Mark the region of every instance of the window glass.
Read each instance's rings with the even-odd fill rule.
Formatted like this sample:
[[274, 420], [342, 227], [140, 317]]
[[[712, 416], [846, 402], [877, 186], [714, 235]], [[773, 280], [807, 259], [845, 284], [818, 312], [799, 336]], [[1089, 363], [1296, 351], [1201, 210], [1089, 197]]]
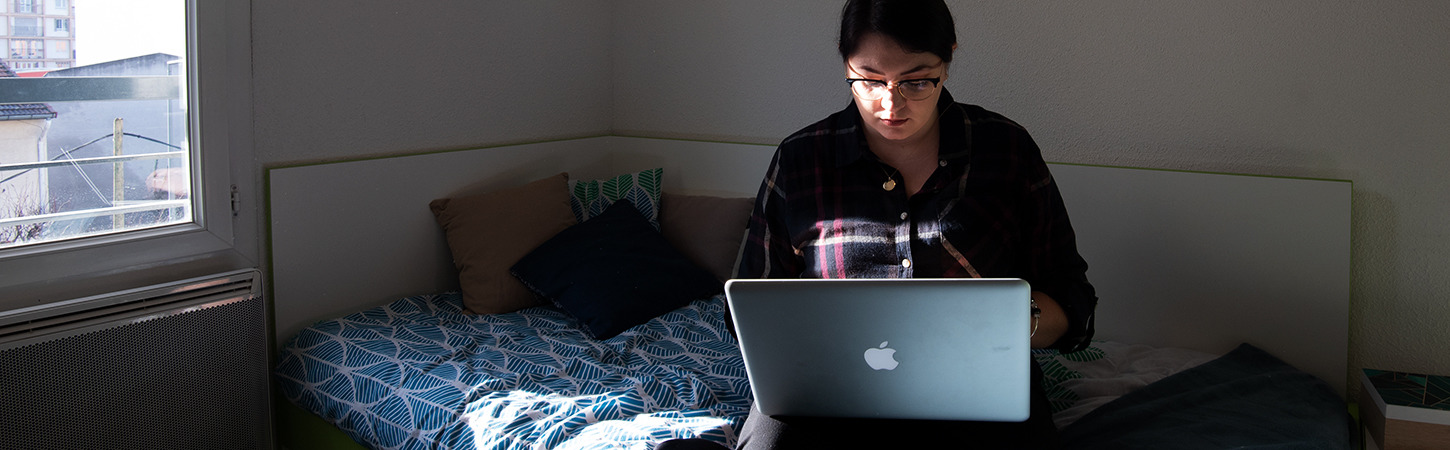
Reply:
[[40, 23], [40, 19], [36, 17], [13, 17], [12, 36], [37, 37], [41, 36]]
[[[53, 51], [47, 54], [44, 40], [12, 40], [6, 70], [0, 70], [0, 249], [192, 223], [194, 204], [191, 163], [197, 156], [192, 145], [186, 62], [186, 2], [155, 0], [107, 0], [81, 3], [55, 11], [54, 27], [65, 30], [77, 25], [76, 40], [52, 40]], [[39, 36], [40, 18], [14, 17], [16, 35], [31, 29]], [[9, 81], [25, 89], [4, 89]], [[15, 60], [44, 59], [35, 63]], [[7, 98], [5, 92], [23, 93]]]
[[[70, 50], [70, 41], [66, 40], [52, 40], [47, 44], [47, 48], [50, 58], [59, 59], [69, 59], [73, 60], [74, 57]], [[58, 68], [63, 68], [70, 67], [70, 64], [61, 64]]]
[[11, 39], [11, 45], [10, 58], [14, 60], [35, 59], [43, 58], [44, 54], [43, 49], [43, 41], [27, 39]]

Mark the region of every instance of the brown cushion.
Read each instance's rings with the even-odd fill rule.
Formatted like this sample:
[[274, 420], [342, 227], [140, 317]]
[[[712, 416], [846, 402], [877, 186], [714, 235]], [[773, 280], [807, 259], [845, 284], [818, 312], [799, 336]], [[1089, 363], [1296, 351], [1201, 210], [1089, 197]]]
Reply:
[[691, 260], [714, 275], [721, 281], [731, 278], [740, 246], [745, 234], [754, 199], [742, 197], [734, 198], [664, 193], [661, 200], [660, 211], [661, 232], [669, 243]]
[[494, 314], [511, 312], [542, 304], [540, 300], [509, 272], [509, 268], [524, 256], [559, 232], [575, 224], [576, 220], [569, 206], [568, 177], [565, 172], [521, 186], [475, 195], [434, 200], [429, 206], [443, 230], [458, 272], [463, 304], [469, 311], [480, 314]]

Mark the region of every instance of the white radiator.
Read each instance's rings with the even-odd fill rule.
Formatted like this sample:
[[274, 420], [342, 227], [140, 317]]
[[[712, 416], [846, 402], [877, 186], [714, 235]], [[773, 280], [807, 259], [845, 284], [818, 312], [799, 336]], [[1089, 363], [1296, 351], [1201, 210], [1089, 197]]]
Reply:
[[162, 285], [0, 313], [0, 433], [0, 449], [268, 449], [272, 448], [268, 377], [267, 311], [261, 292], [261, 279], [257, 270], [245, 270]]

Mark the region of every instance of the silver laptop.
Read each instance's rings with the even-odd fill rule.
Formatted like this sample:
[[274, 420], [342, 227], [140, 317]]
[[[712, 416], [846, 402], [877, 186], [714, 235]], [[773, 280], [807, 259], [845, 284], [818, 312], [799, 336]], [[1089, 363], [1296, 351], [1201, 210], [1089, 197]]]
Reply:
[[995, 421], [1024, 421], [1030, 414], [1030, 287], [1021, 279], [947, 279], [729, 280], [724, 287], [757, 406], [764, 414], [786, 416]]

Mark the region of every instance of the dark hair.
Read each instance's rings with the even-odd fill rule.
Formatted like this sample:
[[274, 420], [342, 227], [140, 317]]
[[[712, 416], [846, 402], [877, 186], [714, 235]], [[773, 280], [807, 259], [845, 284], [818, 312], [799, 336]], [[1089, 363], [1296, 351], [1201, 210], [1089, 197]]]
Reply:
[[863, 36], [873, 33], [879, 33], [892, 39], [909, 52], [930, 52], [950, 64], [956, 39], [955, 26], [949, 9], [943, 0], [848, 0], [843, 8], [838, 45], [843, 61], [855, 52]]

